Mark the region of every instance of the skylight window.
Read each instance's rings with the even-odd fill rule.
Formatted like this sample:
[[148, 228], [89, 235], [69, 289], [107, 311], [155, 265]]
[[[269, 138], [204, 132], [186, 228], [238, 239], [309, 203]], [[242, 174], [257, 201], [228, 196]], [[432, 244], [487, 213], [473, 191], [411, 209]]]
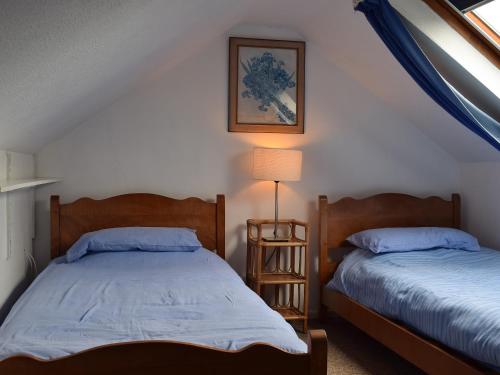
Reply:
[[488, 3], [482, 5], [464, 14], [478, 27], [500, 48], [500, 0], [495, 0]]
[[492, 43], [500, 50], [500, 0], [449, 0], [450, 3], [477, 29]]

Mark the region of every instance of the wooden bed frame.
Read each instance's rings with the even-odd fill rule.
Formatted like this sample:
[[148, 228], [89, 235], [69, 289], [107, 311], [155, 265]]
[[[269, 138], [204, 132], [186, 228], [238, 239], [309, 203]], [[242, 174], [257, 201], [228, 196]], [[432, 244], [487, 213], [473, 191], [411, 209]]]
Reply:
[[333, 312], [350, 322], [378, 341], [427, 373], [439, 375], [476, 375], [493, 372], [486, 370], [473, 361], [465, 358], [440, 344], [418, 335], [399, 323], [391, 320], [360, 304], [341, 293], [324, 287], [330, 280], [345, 254], [355, 249], [345, 241], [348, 236], [359, 231], [372, 228], [421, 226], [460, 227], [460, 196], [454, 193], [450, 202], [437, 197], [419, 198], [405, 194], [387, 193], [362, 199], [344, 198], [334, 203], [329, 204], [326, 196], [319, 196], [319, 238], [320, 252], [319, 263], [321, 306], [322, 317], [326, 319], [329, 311]]
[[[325, 331], [309, 331], [308, 344], [308, 353], [300, 354], [293, 354], [264, 343], [258, 343], [236, 351], [221, 350], [193, 344], [164, 341], [153, 341], [118, 343], [94, 348], [65, 357], [53, 360], [42, 360], [29, 356], [19, 355], [0, 361], [0, 374], [31, 374], [52, 375], [69, 374], [73, 375], [90, 374], [182, 374], [245, 375], [286, 373], [288, 375], [326, 375], [327, 361], [327, 343]], [[83, 198], [68, 204], [60, 204], [58, 195], [51, 197], [51, 258], [64, 255], [71, 245], [83, 234], [87, 232], [111, 227], [140, 226], [190, 227], [197, 230], [198, 237], [205, 248], [213, 250], [224, 259], [225, 253], [225, 197], [219, 194], [215, 203], [207, 202], [198, 198], [179, 200], [152, 194], [128, 194], [101, 200]]]

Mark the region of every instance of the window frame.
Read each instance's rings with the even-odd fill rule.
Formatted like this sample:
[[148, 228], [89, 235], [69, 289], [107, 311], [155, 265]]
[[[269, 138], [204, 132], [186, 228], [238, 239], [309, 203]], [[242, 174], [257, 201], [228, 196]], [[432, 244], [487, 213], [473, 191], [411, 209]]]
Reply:
[[487, 37], [472, 24], [472, 21], [469, 21], [466, 16], [456, 9], [449, 3], [445, 0], [421, 0], [425, 3], [441, 17], [446, 22], [460, 34], [481, 53], [493, 63], [496, 67], [500, 69], [500, 49]]

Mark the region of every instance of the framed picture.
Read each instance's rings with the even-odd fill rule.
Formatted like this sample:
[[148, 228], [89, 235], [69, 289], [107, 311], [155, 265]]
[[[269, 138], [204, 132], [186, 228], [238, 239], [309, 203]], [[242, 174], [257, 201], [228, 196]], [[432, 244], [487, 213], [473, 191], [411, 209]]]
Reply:
[[229, 131], [239, 132], [304, 133], [304, 98], [305, 58], [305, 43], [298, 41], [290, 41], [238, 38], [231, 37], [229, 41]]

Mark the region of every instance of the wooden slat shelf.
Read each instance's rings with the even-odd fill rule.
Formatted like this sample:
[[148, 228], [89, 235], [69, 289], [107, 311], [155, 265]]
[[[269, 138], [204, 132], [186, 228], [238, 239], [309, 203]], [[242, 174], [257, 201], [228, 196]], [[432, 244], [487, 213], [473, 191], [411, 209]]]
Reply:
[[[262, 273], [260, 277], [260, 283], [263, 284], [305, 284], [307, 280], [305, 276], [297, 274], [289, 273], [283, 273]], [[253, 281], [256, 279], [253, 275], [248, 277]]]
[[[247, 223], [251, 225], [263, 225], [268, 224], [272, 225], [276, 222], [275, 221], [274, 219], [249, 219], [248, 218]], [[278, 224], [295, 224], [301, 226], [307, 226], [307, 223], [305, 222], [294, 219], [280, 219], [279, 221], [278, 219]]]
[[275, 310], [281, 314], [285, 320], [301, 320], [305, 319], [306, 316], [298, 309], [294, 307], [273, 307], [273, 310]]
[[303, 240], [297, 239], [292, 239], [285, 241], [266, 241], [265, 239], [259, 240], [251, 238], [250, 237], [250, 242], [251, 242], [263, 247], [277, 247], [299, 246], [303, 246], [307, 245], [307, 242]]
[[281, 314], [284, 318], [286, 320], [302, 320], [306, 318], [306, 315], [296, 308], [294, 307], [279, 307], [275, 308], [272, 308]]

